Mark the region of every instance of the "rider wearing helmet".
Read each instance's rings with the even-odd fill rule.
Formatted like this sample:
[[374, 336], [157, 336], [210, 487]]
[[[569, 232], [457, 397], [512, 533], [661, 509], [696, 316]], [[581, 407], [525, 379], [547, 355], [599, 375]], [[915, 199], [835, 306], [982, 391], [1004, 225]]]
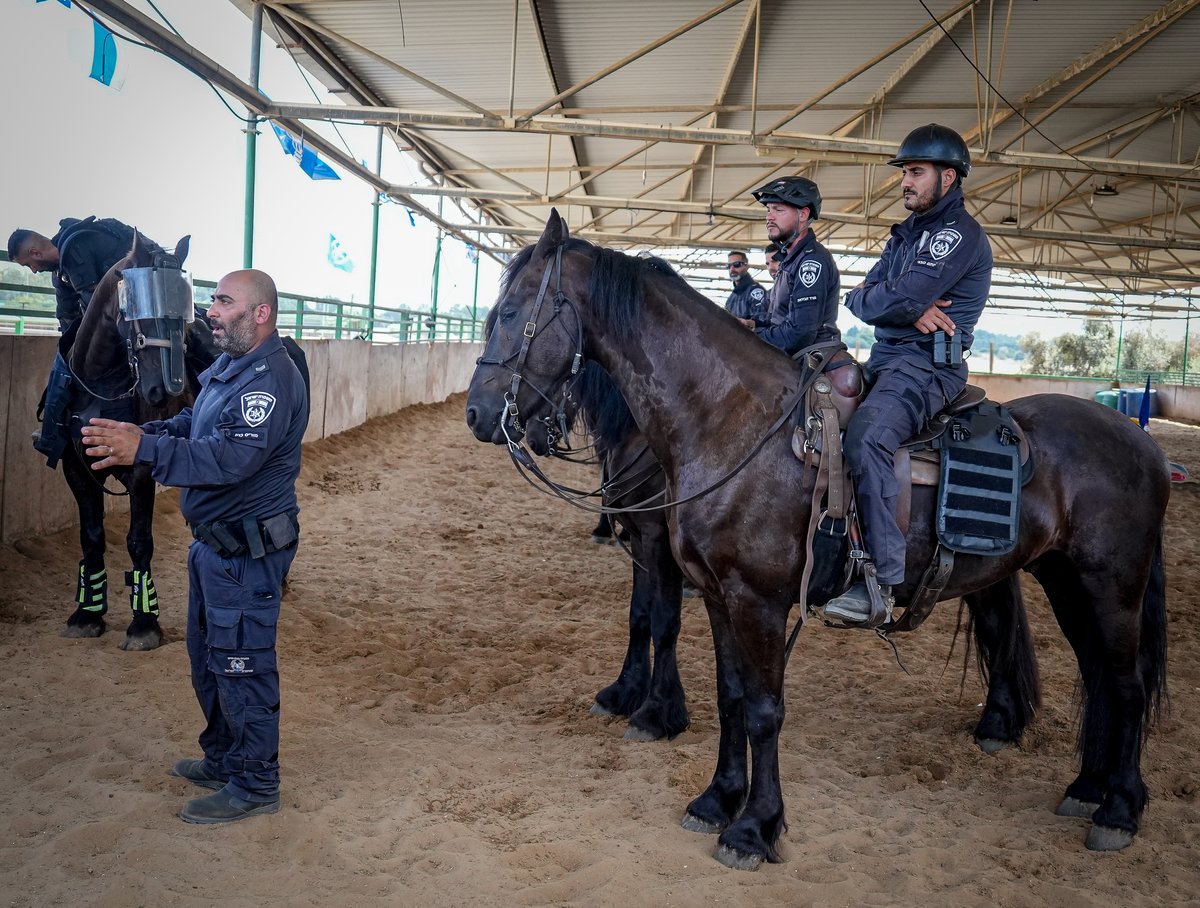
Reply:
[[780, 263], [765, 319], [743, 320], [760, 338], [790, 354], [815, 343], [841, 338], [837, 322], [840, 274], [830, 254], [816, 238], [811, 225], [820, 215], [821, 195], [816, 183], [799, 175], [774, 179], [753, 192], [754, 198], [767, 207], [767, 235], [779, 249], [775, 257]]
[[875, 326], [875, 340], [867, 367], [875, 376], [873, 388], [848, 424], [843, 449], [854, 479], [865, 549], [874, 569], [862, 571], [865, 579], [825, 606], [825, 616], [855, 625], [866, 625], [871, 614], [869, 582], [878, 582], [878, 595], [886, 602], [905, 575], [905, 539], [895, 519], [898, 487], [893, 464], [894, 452], [964, 388], [968, 370], [963, 358], [972, 345], [974, 328], [989, 294], [993, 257], [986, 233], [966, 211], [961, 185], [971, 168], [969, 151], [958, 133], [936, 123], [914, 129], [904, 140], [891, 165], [903, 168], [902, 197], [910, 216], [894, 228], [880, 259], [860, 284], [846, 295], [846, 306], [861, 320]]

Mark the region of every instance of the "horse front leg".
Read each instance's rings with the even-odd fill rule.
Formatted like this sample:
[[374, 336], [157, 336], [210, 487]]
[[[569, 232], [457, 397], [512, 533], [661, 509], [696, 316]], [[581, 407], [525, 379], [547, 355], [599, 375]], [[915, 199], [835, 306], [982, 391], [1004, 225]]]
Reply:
[[610, 715], [631, 716], [644, 702], [650, 687], [650, 636], [651, 582], [641, 556], [641, 534], [635, 532], [632, 539], [633, 579], [629, 611], [627, 652], [618, 678], [596, 694], [592, 713], [596, 715]]
[[784, 719], [783, 687], [787, 606], [773, 608], [770, 603], [760, 602], [739, 602], [734, 615], [735, 638], [744, 688], [744, 721], [751, 751], [752, 777], [748, 798], [740, 815], [721, 835], [715, 858], [733, 869], [754, 870], [765, 860], [775, 863], [781, 861], [775, 846], [786, 827], [779, 771], [778, 742]]
[[681, 823], [685, 829], [706, 834], [715, 834], [728, 827], [742, 810], [748, 787], [747, 738], [742, 672], [731, 623], [725, 605], [706, 596], [705, 603], [713, 635], [716, 660], [716, 683], [720, 733], [717, 764], [709, 787], [689, 804]]
[[642, 532], [641, 559], [647, 568], [650, 600], [650, 621], [654, 655], [649, 694], [641, 706], [630, 717], [630, 730], [625, 737], [637, 740], [656, 740], [664, 737], [671, 738], [686, 730], [689, 721], [684, 692], [678, 669], [676, 650], [681, 624], [682, 574], [670, 548], [666, 522], [662, 522]]
[[120, 648], [127, 651], [149, 651], [163, 644], [163, 636], [159, 622], [158, 596], [151, 572], [151, 563], [153, 555], [153, 522], [155, 486], [148, 469], [144, 467], [134, 467], [125, 480], [130, 500], [130, 525], [126, 541], [133, 568], [126, 582], [129, 587], [132, 619]]
[[81, 459], [74, 444], [67, 444], [61, 462], [64, 476], [77, 504], [79, 519], [79, 537], [82, 556], [77, 577], [76, 594], [76, 607], [59, 636], [70, 638], [91, 638], [100, 636], [106, 629], [105, 614], [108, 608], [107, 596], [108, 587], [104, 556], [105, 550], [103, 495], [99, 482]]

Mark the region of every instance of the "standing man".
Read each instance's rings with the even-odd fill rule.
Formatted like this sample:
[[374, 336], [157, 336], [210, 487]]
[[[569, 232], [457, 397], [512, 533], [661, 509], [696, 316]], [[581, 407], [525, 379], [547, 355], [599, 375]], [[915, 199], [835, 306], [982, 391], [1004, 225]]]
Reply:
[[189, 549], [189, 601], [187, 640], [193, 686], [206, 723], [199, 737], [203, 758], [178, 760], [171, 773], [216, 792], [187, 802], [179, 816], [189, 823], [222, 823], [279, 810], [279, 683], [275, 647], [282, 581], [295, 556], [298, 537], [296, 482], [300, 467], [301, 443], [307, 424], [308, 403], [303, 379], [276, 332], [278, 301], [274, 281], [262, 271], [244, 270], [225, 275], [214, 290], [209, 316], [215, 342], [223, 352], [201, 378], [202, 390], [194, 405], [173, 418], [138, 426], [96, 418], [82, 431], [90, 455], [101, 458], [93, 469], [137, 462], [151, 465], [154, 478], [162, 484], [182, 487], [181, 508], [196, 540]]
[[732, 291], [725, 304], [725, 309], [739, 319], [755, 319], [766, 316], [767, 302], [767, 291], [750, 276], [748, 258], [743, 251], [729, 252], [727, 266], [733, 285]]
[[831, 255], [817, 239], [810, 225], [820, 216], [821, 194], [816, 183], [800, 175], [775, 179], [753, 192], [755, 199], [767, 207], [766, 221], [768, 236], [778, 249], [776, 256], [782, 258], [771, 294], [766, 319], [744, 320], [760, 338], [790, 354], [816, 343], [841, 339], [837, 323], [840, 275]]
[[874, 386], [848, 425], [843, 450], [852, 472], [868, 561], [863, 580], [825, 606], [825, 615], [855, 625], [874, 625], [870, 601], [873, 593], [886, 607], [893, 587], [904, 580], [906, 543], [896, 521], [897, 484], [893, 464], [894, 452], [964, 388], [968, 370], [963, 358], [973, 342], [973, 331], [989, 293], [993, 258], [988, 238], [976, 220], [966, 212], [961, 184], [970, 171], [970, 154], [961, 136], [947, 127], [932, 123], [911, 131], [890, 164], [901, 168], [903, 203], [911, 216], [894, 228], [880, 259], [860, 285], [846, 295], [846, 305], [860, 320], [875, 326], [875, 339], [867, 366], [875, 375]]
[[82, 315], [98, 283], [111, 267], [129, 252], [133, 243], [135, 229], [113, 218], [98, 219], [92, 216], [84, 219], [66, 218], [60, 221], [60, 229], [52, 239], [26, 228], [16, 229], [9, 237], [7, 251], [10, 260], [36, 273], [51, 271], [56, 298], [56, 314], [61, 332], [65, 333], [68, 327]]

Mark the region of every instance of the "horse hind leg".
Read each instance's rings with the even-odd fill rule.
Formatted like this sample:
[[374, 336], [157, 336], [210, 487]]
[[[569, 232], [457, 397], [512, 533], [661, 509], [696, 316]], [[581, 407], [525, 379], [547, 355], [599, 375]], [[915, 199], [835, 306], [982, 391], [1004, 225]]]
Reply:
[[986, 753], [994, 753], [1018, 742], [1040, 706], [1040, 683], [1024, 603], [1017, 575], [1012, 575], [992, 585], [964, 597], [970, 611], [980, 672], [988, 684], [988, 691], [984, 710], [974, 732], [975, 743]]
[[1132, 842], [1149, 796], [1139, 770], [1143, 741], [1165, 682], [1165, 592], [1160, 539], [1148, 572], [1149, 581], [1140, 595], [1130, 591], [1129, 578], [1108, 575], [1083, 578], [1067, 560], [1039, 567], [1036, 575], [1048, 594], [1056, 616], [1077, 657], [1081, 673], [1082, 721], [1079, 735], [1080, 773], [1069, 786], [1056, 814], [1089, 817], [1094, 821], [1085, 844], [1092, 850], [1119, 850]]
[[159, 621], [160, 614], [157, 590], [150, 570], [153, 553], [152, 523], [153, 519], [154, 482], [144, 470], [135, 470], [130, 476], [127, 486], [130, 494], [130, 526], [126, 541], [133, 568], [126, 576], [126, 584], [130, 590], [131, 620], [120, 648], [126, 651], [149, 651], [163, 644], [163, 635]]

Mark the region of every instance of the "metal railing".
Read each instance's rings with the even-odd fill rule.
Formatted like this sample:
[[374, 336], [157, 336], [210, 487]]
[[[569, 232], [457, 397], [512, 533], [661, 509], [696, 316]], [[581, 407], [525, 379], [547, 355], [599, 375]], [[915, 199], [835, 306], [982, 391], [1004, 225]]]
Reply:
[[[299, 338], [345, 339], [358, 338], [378, 343], [467, 342], [482, 340], [484, 322], [477, 319], [375, 305], [371, 319], [371, 309], [367, 304], [281, 292], [279, 298], [278, 328], [281, 332]], [[29, 284], [0, 282], [0, 334], [58, 334], [58, 325], [55, 315], [55, 296], [47, 275], [31, 275]], [[207, 304], [216, 282], [194, 279], [196, 303]], [[7, 262], [7, 256], [0, 250], [0, 263]]]

